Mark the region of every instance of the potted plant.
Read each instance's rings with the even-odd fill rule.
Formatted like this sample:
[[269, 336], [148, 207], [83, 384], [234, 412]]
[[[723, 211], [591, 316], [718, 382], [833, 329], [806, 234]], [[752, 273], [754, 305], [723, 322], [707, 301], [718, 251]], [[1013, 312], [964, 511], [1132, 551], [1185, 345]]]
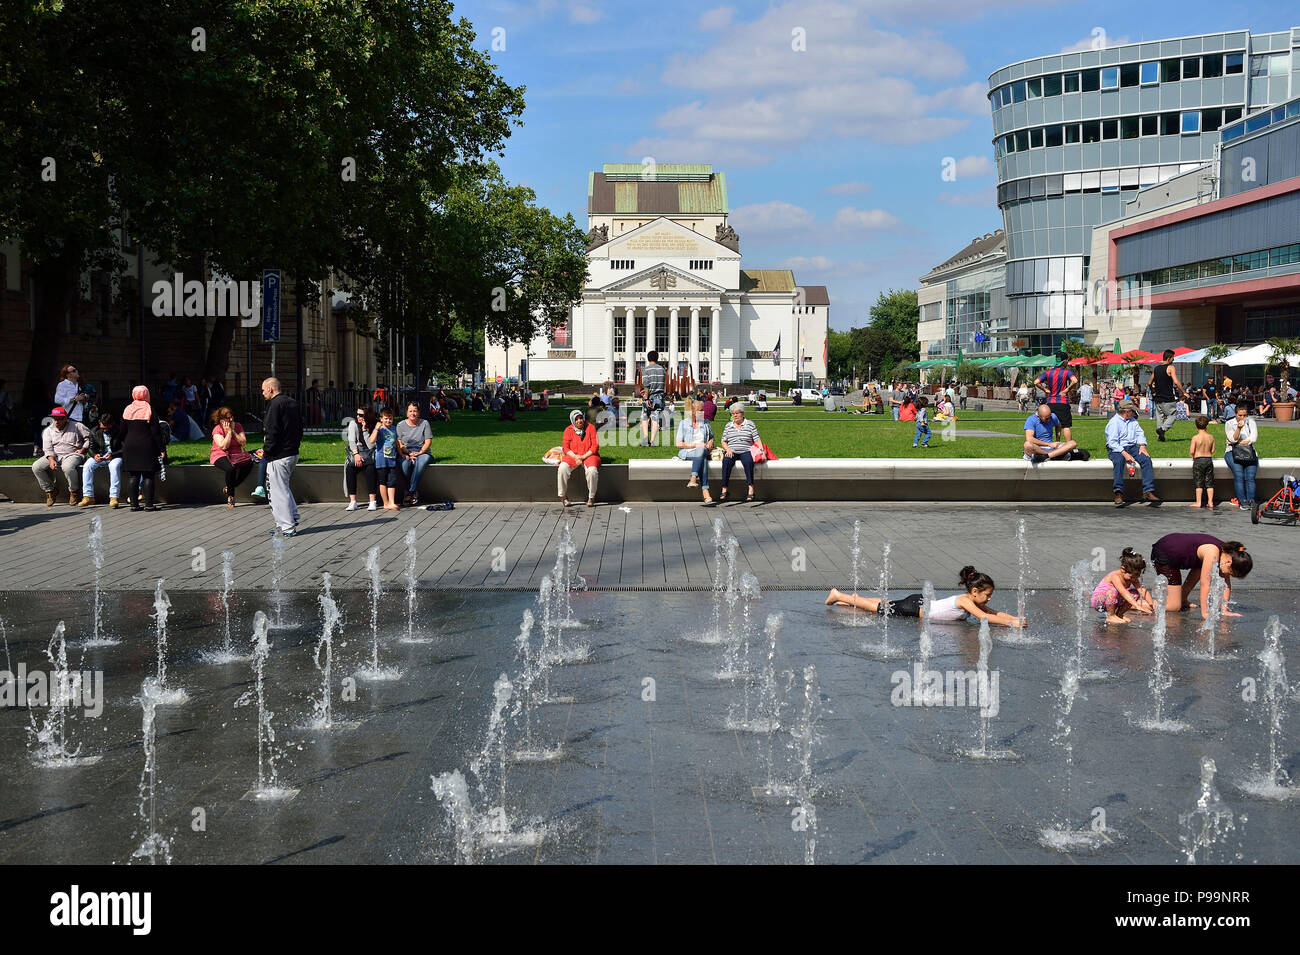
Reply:
[[[1281, 396], [1284, 400], [1287, 394], [1289, 377], [1289, 359], [1300, 353], [1300, 339], [1279, 337], [1270, 339], [1265, 343], [1270, 347], [1269, 364], [1280, 366]], [[1295, 402], [1283, 400], [1274, 405], [1275, 413], [1278, 421], [1292, 421], [1294, 416]]]

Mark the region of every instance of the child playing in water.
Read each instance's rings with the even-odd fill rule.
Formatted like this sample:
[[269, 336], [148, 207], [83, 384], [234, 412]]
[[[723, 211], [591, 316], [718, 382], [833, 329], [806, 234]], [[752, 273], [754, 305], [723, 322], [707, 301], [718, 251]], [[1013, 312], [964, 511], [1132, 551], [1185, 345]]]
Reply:
[[[995, 588], [993, 580], [987, 575], [979, 572], [972, 566], [965, 566], [958, 577], [963, 593], [935, 600], [930, 607], [929, 619], [935, 622], [958, 622], [970, 620], [986, 619], [992, 624], [1024, 628], [1026, 619], [986, 609]], [[888, 612], [894, 616], [923, 617], [922, 594], [911, 594], [897, 601], [883, 601], [879, 598], [845, 594], [833, 588], [826, 599], [826, 605], [854, 606], [869, 612], [880, 614], [886, 612], [881, 608], [887, 603]]]
[[1210, 510], [1214, 510], [1214, 486], [1213, 482], [1215, 446], [1215, 438], [1207, 431], [1208, 419], [1205, 415], [1200, 415], [1194, 420], [1197, 431], [1190, 443], [1189, 453], [1193, 460], [1192, 474], [1195, 491], [1195, 503], [1188, 505], [1194, 508], [1202, 508], [1202, 488], [1207, 496], [1206, 505]]
[[1091, 604], [1094, 610], [1107, 614], [1106, 622], [1110, 624], [1124, 624], [1128, 622], [1124, 615], [1130, 611], [1152, 613], [1154, 609], [1153, 596], [1139, 584], [1147, 562], [1131, 548], [1124, 548], [1121, 555], [1120, 568], [1107, 574], [1096, 587], [1091, 597]]

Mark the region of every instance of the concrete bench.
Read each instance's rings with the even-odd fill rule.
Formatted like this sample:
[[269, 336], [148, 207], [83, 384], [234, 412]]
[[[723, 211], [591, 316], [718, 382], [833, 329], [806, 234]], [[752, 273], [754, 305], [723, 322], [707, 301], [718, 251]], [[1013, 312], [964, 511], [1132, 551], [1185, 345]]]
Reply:
[[[765, 500], [809, 500], [1099, 502], [1111, 499], [1113, 467], [1109, 459], [1031, 463], [1018, 459], [959, 459], [785, 458], [755, 465], [756, 496]], [[1157, 494], [1167, 500], [1189, 502], [1193, 499], [1191, 459], [1153, 459]], [[628, 485], [685, 483], [689, 478], [689, 462], [675, 458], [635, 459], [628, 464]], [[1258, 496], [1264, 500], [1275, 491], [1284, 473], [1300, 473], [1300, 458], [1264, 459], [1257, 475]], [[1216, 464], [1215, 481], [1216, 501], [1228, 501], [1234, 494], [1231, 472], [1220, 457]], [[731, 494], [744, 491], [744, 471], [737, 465], [731, 474]], [[1141, 494], [1140, 474], [1125, 480], [1126, 493], [1133, 499]], [[710, 486], [721, 485], [721, 462], [709, 462]], [[674, 499], [681, 495], [665, 488], [662, 498], [650, 494], [650, 499]]]

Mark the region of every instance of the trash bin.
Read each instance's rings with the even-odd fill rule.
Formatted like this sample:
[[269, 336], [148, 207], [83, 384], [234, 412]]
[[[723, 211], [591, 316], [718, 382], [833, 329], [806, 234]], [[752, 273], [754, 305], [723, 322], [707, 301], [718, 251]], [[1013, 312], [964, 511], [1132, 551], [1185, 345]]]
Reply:
[[982, 402], [975, 402], [973, 405], [973, 410], [977, 412], [982, 412], [984, 409]]

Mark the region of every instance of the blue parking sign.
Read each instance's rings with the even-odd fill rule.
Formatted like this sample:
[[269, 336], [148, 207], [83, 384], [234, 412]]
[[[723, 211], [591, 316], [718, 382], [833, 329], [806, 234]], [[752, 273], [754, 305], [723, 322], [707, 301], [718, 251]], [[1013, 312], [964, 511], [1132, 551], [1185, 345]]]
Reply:
[[262, 297], [263, 305], [262, 328], [262, 342], [278, 342], [280, 338], [281, 302], [281, 271], [277, 269], [264, 269], [262, 279]]

